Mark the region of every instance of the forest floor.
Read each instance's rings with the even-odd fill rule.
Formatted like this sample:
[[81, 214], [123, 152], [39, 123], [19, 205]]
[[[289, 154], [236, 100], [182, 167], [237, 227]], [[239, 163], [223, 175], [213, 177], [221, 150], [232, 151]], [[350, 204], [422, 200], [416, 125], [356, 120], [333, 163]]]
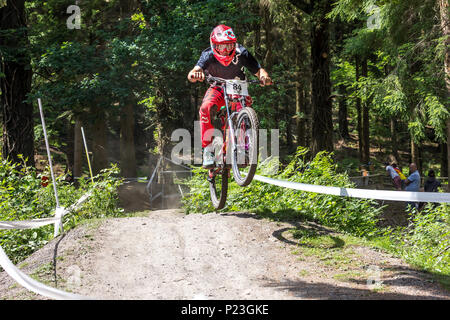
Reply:
[[[263, 219], [252, 213], [242, 212], [235, 213], [185, 214], [181, 209], [136, 212], [129, 217], [90, 220], [58, 237], [18, 265], [25, 273], [46, 284], [67, 291], [99, 299], [233, 299], [394, 299], [450, 299], [450, 292], [445, 290], [428, 274], [414, 269], [395, 257], [368, 246], [362, 240], [339, 234], [316, 224], [296, 221], [275, 222]], [[0, 276], [0, 299], [47, 299], [23, 288], [4, 272]], [[311, 242], [299, 244], [299, 233], [317, 234]]]

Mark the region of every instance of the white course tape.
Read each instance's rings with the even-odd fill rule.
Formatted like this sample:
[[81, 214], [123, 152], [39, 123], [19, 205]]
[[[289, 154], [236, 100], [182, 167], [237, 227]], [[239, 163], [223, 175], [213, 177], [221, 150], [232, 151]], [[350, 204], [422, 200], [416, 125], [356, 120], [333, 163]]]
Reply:
[[360, 198], [383, 200], [414, 202], [427, 202], [450, 203], [450, 193], [424, 192], [394, 191], [380, 190], [358, 189], [336, 187], [332, 187], [317, 185], [306, 184], [276, 179], [255, 175], [253, 179], [266, 183], [282, 187], [298, 190], [310, 192], [326, 194], [349, 197]]
[[[19, 270], [9, 259], [0, 245], [0, 265], [14, 280], [32, 292], [54, 299], [61, 300], [92, 300], [92, 298], [86, 297], [80, 295], [72, 294], [47, 286], [31, 278]], [[91, 190], [85, 194], [75, 203], [67, 209], [62, 207], [56, 207], [55, 217], [23, 221], [0, 221], [0, 229], [28, 229], [35, 228], [51, 224], [58, 224], [57, 230], [62, 227], [62, 220], [63, 216], [78, 209], [92, 194], [92, 190]]]
[[55, 213], [55, 217], [30, 220], [14, 221], [0, 221], [0, 230], [23, 229], [31, 229], [40, 227], [51, 224], [59, 223], [62, 218], [63, 217], [68, 214], [79, 209], [82, 204], [92, 195], [92, 190], [85, 194], [75, 203], [68, 208], [60, 207], [56, 209]]
[[16, 221], [0, 221], [0, 230], [5, 229], [31, 229], [41, 227], [47, 225], [56, 223], [59, 219], [60, 218], [54, 217], [52, 218], [46, 218], [30, 220]]
[[53, 299], [62, 300], [93, 300], [90, 298], [79, 295], [69, 293], [47, 286], [31, 278], [18, 269], [9, 259], [0, 245], [0, 264], [5, 271], [16, 281], [23, 286], [29, 290], [33, 292]]
[[65, 214], [67, 214], [68, 210], [67, 212], [66, 209], [62, 207], [56, 207], [55, 214], [55, 218], [58, 220], [55, 222], [54, 229], [54, 237], [57, 237], [59, 234], [59, 232], [63, 232], [63, 223], [62, 219]]
[[81, 205], [82, 204], [92, 195], [93, 191], [92, 188], [90, 191], [85, 194], [81, 197], [80, 198], [77, 202], [70, 206], [67, 210], [69, 212], [74, 211], [79, 209]]

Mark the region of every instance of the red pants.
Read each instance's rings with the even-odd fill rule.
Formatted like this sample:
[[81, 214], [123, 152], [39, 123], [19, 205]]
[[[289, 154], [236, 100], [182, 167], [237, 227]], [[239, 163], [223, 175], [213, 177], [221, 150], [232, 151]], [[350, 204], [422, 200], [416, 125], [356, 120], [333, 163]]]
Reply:
[[[204, 148], [212, 142], [212, 137], [215, 128], [210, 120], [220, 111], [221, 107], [225, 106], [225, 101], [223, 93], [223, 89], [220, 87], [210, 87], [207, 91], [201, 105], [199, 112], [201, 134], [202, 146]], [[231, 103], [231, 109], [239, 111], [242, 107], [238, 101], [237, 103]], [[252, 106], [252, 100], [250, 96], [246, 96], [246, 106]]]

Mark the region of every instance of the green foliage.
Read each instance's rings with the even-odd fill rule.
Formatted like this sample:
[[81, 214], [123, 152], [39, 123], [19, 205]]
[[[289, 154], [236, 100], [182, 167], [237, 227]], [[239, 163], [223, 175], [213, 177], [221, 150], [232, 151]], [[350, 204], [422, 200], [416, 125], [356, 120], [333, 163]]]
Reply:
[[[293, 190], [253, 181], [251, 185], [245, 188], [239, 187], [233, 181], [229, 186], [227, 205], [223, 210], [230, 211], [254, 210], [262, 215], [269, 215], [275, 219], [283, 217], [283, 212], [294, 211], [297, 218], [306, 218], [351, 234], [368, 237], [376, 233], [377, 216], [381, 213], [381, 209], [376, 207], [375, 201], [355, 199]], [[273, 177], [301, 183], [341, 187], [347, 188], [353, 186], [346, 174], [338, 174], [330, 154], [323, 152], [317, 154], [311, 162], [304, 160], [308, 151], [304, 148], [299, 148], [295, 156], [285, 169]], [[208, 183], [202, 169], [196, 169], [194, 177], [186, 183], [191, 187], [191, 192], [183, 200], [185, 208], [188, 213], [197, 212], [210, 212], [214, 210], [211, 205]], [[264, 170], [263, 166], [258, 170]]]
[[406, 261], [423, 269], [438, 274], [450, 276], [450, 208], [448, 204], [443, 204], [437, 207], [432, 204], [428, 204], [422, 211], [414, 214], [411, 218], [411, 224], [405, 229], [394, 230], [390, 234], [392, 241], [395, 245], [395, 249]]
[[[335, 20], [340, 19], [353, 26], [352, 31], [344, 40], [343, 50], [338, 51], [338, 62], [333, 73], [336, 80], [355, 91], [358, 98], [369, 101], [374, 114], [382, 116], [385, 122], [394, 117], [408, 129], [408, 138], [412, 138], [419, 145], [427, 140], [426, 125], [434, 130], [434, 142], [442, 143], [446, 141], [445, 122], [449, 117], [448, 104], [448, 95], [444, 80], [445, 74], [443, 59], [445, 55], [444, 41], [439, 25], [439, 7], [434, 0], [416, 0], [406, 1], [390, 0], [384, 1], [362, 0], [339, 0], [334, 2], [333, 9], [329, 17]], [[356, 57], [369, 59], [369, 73], [367, 77], [345, 83], [346, 78], [342, 68], [348, 69], [343, 62]], [[375, 12], [379, 23], [379, 28], [367, 28], [366, 19]], [[371, 131], [383, 135], [382, 131], [371, 124]], [[376, 12], [368, 10], [375, 7], [377, 8]]]
[[[51, 182], [45, 187], [41, 186], [43, 176], [50, 177], [49, 172], [39, 173], [33, 168], [23, 165], [15, 164], [3, 159], [0, 163], [0, 221], [17, 221], [53, 217], [56, 206], [56, 200], [54, 195], [53, 186]], [[118, 173], [117, 167], [113, 166], [105, 170], [95, 178], [96, 182], [92, 185], [89, 180], [80, 180], [78, 189], [72, 184], [65, 182], [65, 176], [57, 177], [57, 185], [58, 197], [61, 207], [69, 207], [89, 190], [93, 190], [92, 196], [85, 202], [79, 210], [64, 217], [64, 230], [74, 227], [80, 221], [86, 219], [110, 216], [118, 216], [123, 212], [118, 207], [117, 187], [122, 181], [115, 177]], [[51, 240], [53, 235], [53, 224], [39, 228], [23, 230], [0, 231], [0, 244], [14, 263], [19, 262]]]

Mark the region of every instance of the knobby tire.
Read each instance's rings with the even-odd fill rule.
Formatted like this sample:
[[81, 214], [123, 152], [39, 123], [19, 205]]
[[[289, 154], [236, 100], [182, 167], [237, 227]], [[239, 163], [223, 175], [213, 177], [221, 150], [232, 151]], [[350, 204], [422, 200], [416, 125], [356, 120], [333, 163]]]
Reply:
[[[228, 187], [228, 183], [229, 169], [224, 169], [222, 173], [212, 178], [209, 182], [211, 200], [215, 209], [219, 210], [225, 207], [227, 195]], [[216, 179], [219, 175], [221, 179], [220, 183], [221, 187], [220, 192], [218, 190], [216, 184]]]
[[[248, 168], [248, 173], [244, 175], [241, 174], [238, 162], [238, 146], [235, 152], [233, 152], [232, 157], [232, 166], [233, 176], [236, 182], [240, 186], [246, 186], [250, 184], [256, 172], [257, 167], [258, 155], [258, 137], [259, 121], [255, 111], [252, 108], [248, 107], [241, 110], [238, 115], [235, 124], [236, 143], [240, 139], [236, 136], [239, 134], [238, 130], [243, 121], [249, 122], [250, 128], [246, 128], [246, 132], [249, 136], [249, 144], [251, 147], [248, 153], [249, 155], [249, 165], [245, 168]], [[252, 129], [249, 131], [247, 130]]]

